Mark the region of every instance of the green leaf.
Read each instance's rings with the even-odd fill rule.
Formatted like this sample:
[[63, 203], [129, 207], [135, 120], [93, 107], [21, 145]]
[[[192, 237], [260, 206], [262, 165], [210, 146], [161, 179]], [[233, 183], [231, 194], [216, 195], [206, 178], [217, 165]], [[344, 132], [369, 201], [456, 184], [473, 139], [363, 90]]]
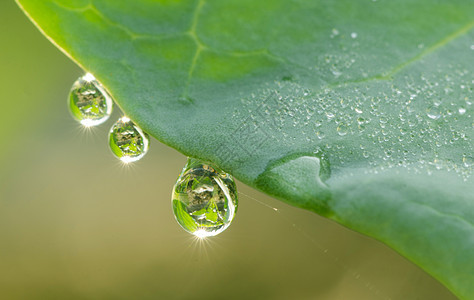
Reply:
[[439, 1], [417, 0], [386, 1], [236, 0], [170, 0], [88, 1], [18, 0], [21, 6], [44, 33], [61, 49], [87, 71], [92, 72], [107, 88], [125, 113], [151, 135], [187, 155], [213, 162], [242, 181], [291, 204], [320, 213], [348, 227], [383, 241], [440, 280], [460, 298], [474, 300], [474, 247], [473, 120], [472, 115], [474, 2], [466, 0]]

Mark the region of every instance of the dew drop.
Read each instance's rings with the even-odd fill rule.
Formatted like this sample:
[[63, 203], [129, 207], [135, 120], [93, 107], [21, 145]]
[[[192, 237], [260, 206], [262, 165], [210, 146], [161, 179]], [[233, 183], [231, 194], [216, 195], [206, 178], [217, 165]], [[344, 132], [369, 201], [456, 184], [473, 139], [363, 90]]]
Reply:
[[317, 138], [321, 140], [325, 137], [325, 133], [321, 131], [317, 131], [316, 134], [316, 136], [319, 137]]
[[200, 238], [217, 235], [229, 227], [236, 213], [238, 204], [236, 185], [231, 175], [208, 164], [193, 158], [188, 158], [187, 164], [182, 171], [173, 189], [172, 200], [172, 206], [175, 217], [180, 226], [188, 232]]
[[462, 160], [464, 167], [468, 168], [474, 165], [474, 158], [470, 156], [469, 156], [466, 154], [464, 154], [462, 158]]
[[362, 124], [366, 123], [366, 120], [362, 117], [361, 117], [357, 118], [357, 120], [358, 124]]
[[466, 113], [466, 109], [464, 107], [460, 107], [458, 110], [459, 114], [462, 115]]
[[337, 133], [341, 136], [345, 136], [348, 132], [348, 131], [347, 127], [343, 124], [342, 124], [338, 126], [336, 130], [337, 130]]
[[441, 105], [442, 103], [441, 99], [436, 99], [433, 101], [433, 105], [437, 107]]
[[335, 116], [336, 115], [332, 112], [328, 111], [324, 114], [326, 114], [326, 116], [328, 119], [329, 120], [333, 119]]
[[410, 127], [414, 127], [418, 125], [419, 121], [417, 115], [408, 115], [407, 118], [407, 123], [409, 126]]
[[147, 152], [149, 148], [149, 140], [148, 135], [141, 130], [136, 124], [127, 117], [124, 116], [117, 121], [112, 127], [109, 133], [109, 145], [114, 155], [116, 156], [125, 163], [133, 162], [141, 159]]
[[431, 119], [436, 120], [440, 118], [441, 116], [440, 108], [439, 107], [434, 105], [427, 109], [427, 116]]
[[76, 80], [71, 89], [68, 101], [69, 103], [69, 108], [71, 115], [83, 125], [87, 127], [99, 125], [107, 120], [112, 113], [113, 101], [111, 97], [100, 83], [95, 78], [92, 74], [88, 73]]

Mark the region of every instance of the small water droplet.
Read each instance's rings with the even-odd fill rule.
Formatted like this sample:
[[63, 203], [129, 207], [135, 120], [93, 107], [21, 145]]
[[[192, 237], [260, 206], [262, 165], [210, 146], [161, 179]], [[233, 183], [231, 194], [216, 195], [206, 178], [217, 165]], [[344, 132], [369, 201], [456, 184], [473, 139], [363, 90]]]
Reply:
[[330, 67], [330, 69], [333, 75], [337, 78], [341, 76], [342, 74], [342, 73], [337, 67], [333, 65], [333, 66]]
[[466, 155], [468, 154], [463, 154], [462, 160], [464, 167], [468, 168], [474, 165], [474, 158], [470, 156]]
[[356, 32], [352, 32], [351, 34], [351, 38], [355, 39], [356, 37], [357, 39], [357, 35], [358, 36]]
[[219, 234], [229, 227], [236, 213], [238, 204], [236, 186], [232, 176], [219, 169], [192, 158], [188, 158], [188, 162], [181, 173], [173, 189], [172, 200], [173, 211], [176, 219], [180, 226], [188, 232], [198, 237], [202, 238]]
[[466, 113], [466, 109], [462, 107], [461, 106], [458, 110], [459, 114], [462, 115]]
[[346, 126], [343, 124], [342, 124], [337, 127], [337, 133], [341, 136], [345, 136], [348, 132], [347, 126]]
[[434, 105], [427, 109], [427, 116], [431, 119], [436, 120], [440, 118], [441, 116], [440, 108], [439, 107]]
[[317, 131], [316, 134], [318, 138], [318, 139], [322, 140], [325, 136], [325, 133], [321, 131]]
[[335, 114], [329, 111], [327, 113], [326, 111], [326, 116], [328, 119], [329, 120], [330, 120], [335, 117]]
[[96, 80], [92, 74], [89, 73], [76, 80], [71, 89], [68, 100], [69, 104], [69, 108], [71, 115], [83, 125], [87, 127], [99, 125], [107, 120], [110, 116], [112, 112], [113, 100], [100, 83]]
[[116, 156], [125, 163], [133, 162], [142, 158], [147, 152], [149, 148], [149, 140], [148, 135], [141, 130], [136, 124], [127, 117], [124, 116], [117, 121], [112, 127], [109, 133], [109, 145], [114, 155]]

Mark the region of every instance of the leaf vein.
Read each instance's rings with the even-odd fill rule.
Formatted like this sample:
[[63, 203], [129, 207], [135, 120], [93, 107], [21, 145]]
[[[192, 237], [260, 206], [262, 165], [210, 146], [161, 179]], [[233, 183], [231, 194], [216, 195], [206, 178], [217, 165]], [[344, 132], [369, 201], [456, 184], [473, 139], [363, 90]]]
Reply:
[[474, 21], [472, 21], [451, 33], [426, 49], [410, 59], [400, 64], [387, 73], [382, 75], [383, 79], [389, 79], [410, 65], [420, 60], [431, 53], [455, 40], [459, 37], [463, 35], [473, 28], [474, 24]]
[[192, 59], [190, 66], [188, 70], [188, 74], [187, 78], [182, 95], [182, 98], [190, 102], [194, 102], [191, 99], [188, 94], [190, 84], [197, 62], [202, 51], [208, 48], [207, 46], [202, 43], [197, 34], [197, 27], [199, 20], [199, 18], [202, 8], [205, 4], [205, 0], [198, 0], [192, 16], [191, 24], [190, 28], [187, 33], [196, 44], [196, 49]]
[[465, 219], [461, 216], [454, 214], [447, 213], [439, 210], [435, 208], [424, 203], [422, 203], [414, 201], [407, 201], [413, 204], [427, 208], [433, 211], [441, 216], [447, 217], [449, 218], [456, 219], [466, 224], [470, 227], [474, 228], [474, 223], [470, 222], [470, 221]]
[[107, 24], [112, 27], [114, 27], [125, 33], [132, 41], [139, 39], [151, 39], [158, 40], [178, 36], [183, 35], [183, 33], [167, 34], [158, 35], [154, 34], [153, 35], [149, 34], [144, 34], [136, 32], [125, 26], [112, 20], [99, 10], [91, 1], [86, 6], [82, 7], [74, 8], [65, 6], [58, 2], [52, 2], [57, 6], [65, 10], [82, 14], [87, 11], [89, 11], [93, 13], [101, 19]]
[[328, 87], [334, 88], [343, 86], [348, 84], [352, 84], [369, 82], [379, 80], [391, 80], [393, 76], [400, 72], [404, 69], [408, 67], [412, 64], [420, 60], [431, 53], [455, 40], [470, 31], [474, 26], [474, 21], [470, 22], [451, 33], [415, 56], [400, 64], [393, 68], [389, 71], [366, 78], [353, 80], [349, 81], [339, 82], [332, 84], [328, 85]]

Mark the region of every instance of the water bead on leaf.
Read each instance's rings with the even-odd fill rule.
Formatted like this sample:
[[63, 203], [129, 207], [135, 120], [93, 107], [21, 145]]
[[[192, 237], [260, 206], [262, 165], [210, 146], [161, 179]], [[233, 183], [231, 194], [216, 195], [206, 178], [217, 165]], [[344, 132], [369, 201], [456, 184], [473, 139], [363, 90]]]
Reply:
[[187, 163], [177, 181], [173, 189], [172, 202], [173, 211], [176, 219], [182, 228], [198, 237], [202, 238], [210, 236], [214, 236], [224, 231], [231, 223], [235, 215], [238, 204], [236, 186], [232, 176], [223, 171], [202, 162], [196, 159], [189, 158]]
[[112, 127], [109, 133], [109, 145], [114, 155], [118, 157], [122, 161], [126, 163], [137, 161], [143, 157], [147, 152], [149, 148], [149, 140], [148, 135], [141, 130], [136, 124], [127, 117], [124, 116], [117, 121]]
[[84, 76], [79, 78], [73, 85], [71, 89], [68, 101], [69, 101], [69, 108], [73, 117], [86, 127], [95, 126], [105, 122], [110, 116], [112, 112], [113, 102], [111, 97], [100, 83], [96, 80], [92, 74], [89, 73]]

